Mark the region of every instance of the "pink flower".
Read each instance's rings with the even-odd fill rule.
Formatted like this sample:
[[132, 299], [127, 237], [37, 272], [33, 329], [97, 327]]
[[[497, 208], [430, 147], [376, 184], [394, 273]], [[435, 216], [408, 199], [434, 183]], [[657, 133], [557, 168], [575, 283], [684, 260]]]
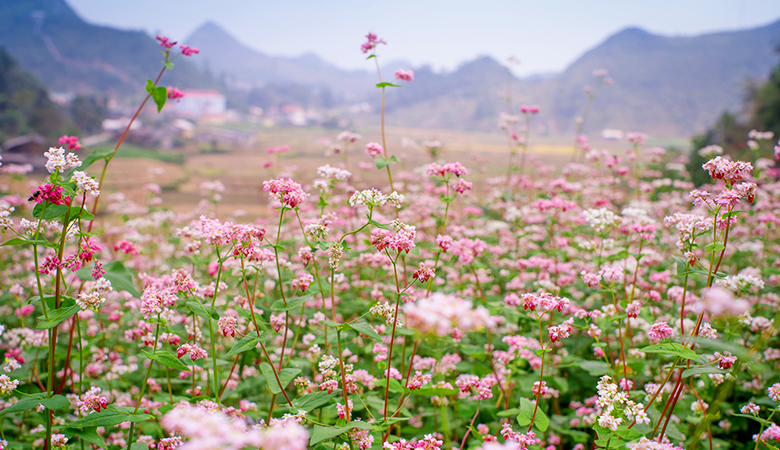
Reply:
[[78, 137], [74, 136], [68, 136], [66, 135], [59, 138], [59, 146], [67, 145], [67, 148], [71, 150], [77, 151], [81, 149], [81, 146], [78, 141]]
[[160, 43], [160, 46], [163, 46], [166, 50], [167, 51], [171, 48], [177, 44], [177, 42], [170, 42], [170, 40], [167, 36], [163, 36], [157, 35], [156, 38]]
[[349, 143], [353, 143], [362, 138], [362, 136], [356, 133], [348, 132], [350, 131], [343, 131], [337, 135], [337, 140], [342, 142]]
[[395, 72], [395, 79], [411, 82], [414, 78], [414, 74], [412, 70], [400, 69]]
[[738, 161], [732, 161], [719, 156], [717, 156], [702, 166], [704, 169], [709, 171], [711, 177], [715, 179], [723, 179], [730, 186], [752, 172], [753, 168], [752, 164], [748, 162]]
[[369, 156], [374, 157], [383, 154], [384, 151], [382, 146], [378, 143], [374, 142], [371, 142], [366, 145], [366, 152]]
[[642, 305], [639, 301], [635, 300], [633, 301], [627, 305], [626, 309], [626, 313], [628, 317], [635, 318], [637, 317], [640, 311]]
[[270, 147], [266, 150], [268, 154], [283, 153], [289, 152], [289, 146], [276, 146], [274, 147]]
[[291, 209], [295, 208], [307, 198], [309, 194], [305, 193], [301, 185], [288, 178], [281, 178], [263, 182], [263, 187], [264, 191], [274, 193], [283, 205]]
[[366, 36], [367, 41], [361, 45], [361, 50], [364, 54], [369, 52], [373, 50], [378, 44], [387, 44], [384, 40], [379, 39], [377, 35], [373, 33], [369, 32]]
[[167, 90], [167, 98], [172, 100], [177, 99], [175, 100], [180, 101], [179, 99], [184, 97], [184, 93], [178, 89], [174, 87], [169, 87]]
[[485, 327], [491, 327], [497, 322], [483, 306], [474, 307], [471, 301], [450, 295], [436, 293], [414, 303], [408, 303], [403, 306], [407, 319], [407, 323], [410, 328], [416, 328], [423, 334], [431, 333], [440, 336], [447, 336], [454, 327], [465, 332], [479, 329]]
[[49, 184], [39, 185], [37, 190], [32, 190], [32, 195], [30, 196], [38, 205], [46, 202], [58, 205], [70, 204], [70, 197], [63, 197], [64, 189], [60, 186], [56, 186]]
[[219, 332], [225, 337], [229, 335], [234, 337], [236, 333], [237, 319], [231, 316], [222, 316], [218, 321]]
[[[459, 179], [457, 185], [456, 183], [455, 189], [458, 193], [462, 194], [466, 192], [467, 191], [472, 189], [472, 183], [467, 181], [463, 179]], [[481, 214], [481, 209], [480, 212]]]
[[520, 112], [524, 114], [537, 114], [541, 108], [537, 105], [521, 105], [519, 108]]
[[776, 383], [767, 389], [767, 391], [769, 396], [773, 401], [780, 402], [780, 383]]
[[705, 311], [711, 316], [738, 316], [750, 310], [750, 303], [743, 299], [735, 298], [731, 291], [720, 286], [712, 286], [704, 291], [701, 299], [693, 305], [693, 309], [698, 312]]
[[437, 235], [437, 243], [439, 247], [442, 252], [446, 253], [448, 249], [452, 247], [454, 241], [452, 237], [448, 235]]
[[104, 397], [100, 397], [101, 389], [98, 387], [93, 387], [83, 394], [77, 402], [77, 406], [85, 413], [89, 413], [91, 411], [99, 412], [107, 407], [107, 399]]
[[660, 321], [653, 324], [648, 334], [649, 338], [655, 340], [659, 340], [668, 338], [672, 336], [673, 332], [672, 328], [665, 322]]
[[432, 378], [430, 374], [423, 375], [421, 371], [417, 370], [414, 377], [410, 380], [408, 385], [406, 387], [411, 390], [420, 389], [424, 385], [430, 383]]
[[134, 244], [126, 240], [122, 240], [113, 246], [114, 251], [121, 252], [125, 254], [138, 255], [139, 252]]
[[714, 355], [717, 359], [719, 368], [724, 369], [730, 369], [736, 361], [737, 357], [732, 355], [729, 351], [723, 353], [715, 352]]
[[202, 348], [195, 344], [185, 343], [177, 349], [178, 358], [180, 358], [189, 352], [191, 361], [195, 361], [207, 357], [207, 352]]
[[413, 273], [413, 278], [418, 280], [423, 283], [435, 277], [434, 269], [421, 263], [419, 265], [419, 269]]
[[181, 53], [183, 55], [188, 57], [199, 53], [199, 50], [195, 47], [188, 46], [184, 45], [180, 45]]
[[430, 176], [440, 176], [444, 177], [448, 174], [452, 174], [458, 177], [462, 175], [468, 175], [468, 170], [459, 162], [453, 162], [440, 165], [435, 163], [431, 163], [426, 170], [426, 174]]

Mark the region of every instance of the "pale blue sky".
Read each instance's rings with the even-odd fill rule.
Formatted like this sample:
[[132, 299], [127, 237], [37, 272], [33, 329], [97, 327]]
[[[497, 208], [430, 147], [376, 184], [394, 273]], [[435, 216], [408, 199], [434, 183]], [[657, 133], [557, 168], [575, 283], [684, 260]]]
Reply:
[[161, 32], [182, 40], [208, 19], [218, 23], [248, 46], [272, 55], [294, 56], [311, 51], [340, 67], [350, 69], [371, 69], [359, 49], [364, 35], [371, 29], [390, 44], [379, 50], [384, 61], [403, 59], [415, 65], [428, 63], [438, 69], [450, 69], [478, 55], [488, 54], [503, 62], [511, 54], [522, 62], [514, 71], [519, 74], [560, 71], [584, 52], [625, 27], [636, 26], [664, 35], [688, 35], [761, 26], [780, 18], [780, 1], [775, 0], [497, 0], [339, 0], [67, 0], [83, 18], [93, 23], [128, 29], [143, 29], [150, 33]]

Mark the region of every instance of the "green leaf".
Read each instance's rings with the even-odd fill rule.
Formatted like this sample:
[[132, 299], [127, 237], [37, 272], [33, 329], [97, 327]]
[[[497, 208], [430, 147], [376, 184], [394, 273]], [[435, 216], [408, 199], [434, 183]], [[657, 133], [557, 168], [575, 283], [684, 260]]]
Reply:
[[[0, 416], [10, 413], [24, 411], [32, 409], [38, 406], [42, 398], [23, 397], [15, 404], [0, 411]], [[42, 396], [46, 394], [34, 394]]]
[[145, 87], [146, 91], [151, 94], [155, 88], [154, 83], [151, 79], [148, 79]]
[[705, 248], [704, 247], [705, 252], [717, 252], [721, 251], [725, 249], [725, 246], [720, 242], [716, 242], [706, 245]]
[[729, 218], [738, 215], [738, 214], [744, 212], [748, 212], [744, 210], [735, 210], [721, 215], [721, 218]]
[[679, 430], [674, 423], [669, 422], [666, 429], [666, 433], [670, 438], [679, 442], [684, 441], [685, 439], [681, 432]]
[[63, 430], [63, 434], [69, 439], [72, 439], [73, 436], [79, 436], [83, 440], [88, 443], [92, 444], [100, 448], [108, 448], [108, 446], [100, 435], [97, 434], [96, 427], [90, 427], [92, 428], [80, 429], [75, 429], [67, 428]]
[[149, 359], [156, 361], [162, 365], [168, 367], [179, 370], [186, 371], [190, 370], [190, 367], [185, 364], [175, 355], [171, 352], [166, 350], [159, 350], [155, 353], [152, 353], [145, 351], [144, 352]]
[[372, 54], [365, 59], [369, 60], [376, 57], [376, 55], [374, 54]]
[[625, 425], [620, 425], [615, 432], [617, 436], [624, 440], [628, 442], [640, 439], [644, 435], [638, 431], [634, 429], [630, 429]]
[[174, 64], [172, 62], [168, 61], [167, 60], [164, 64], [167, 70], [172, 70], [174, 68]]
[[81, 206], [72, 206], [70, 209], [70, 219], [80, 218], [82, 220], [90, 220], [94, 219], [94, 215]]
[[609, 367], [606, 362], [600, 361], [582, 361], [575, 365], [581, 368], [588, 372], [589, 375], [596, 376], [600, 376], [605, 374], [609, 371]]
[[374, 340], [381, 341], [382, 337], [365, 321], [361, 321], [356, 323], [351, 323], [345, 324], [354, 330], [367, 336]]
[[46, 320], [46, 315], [38, 316], [39, 322], [35, 328], [40, 330], [53, 328], [79, 312], [82, 309], [76, 304], [74, 299], [67, 297], [60, 297], [65, 300], [61, 303], [61, 307], [48, 313], [49, 320]]
[[682, 378], [687, 378], [695, 375], [702, 374], [725, 374], [728, 372], [713, 366], [703, 366], [701, 367], [696, 367], [689, 369], [684, 370], [682, 374]]
[[426, 387], [414, 390], [411, 390], [411, 394], [415, 395], [426, 396], [448, 396], [455, 395], [459, 392], [459, 388]]
[[284, 300], [281, 299], [276, 301], [271, 305], [271, 309], [275, 311], [288, 311], [292, 310], [297, 309], [303, 305], [306, 301], [312, 297], [311, 295], [307, 295], [288, 302], [286, 306], [284, 303]]
[[395, 155], [391, 155], [389, 159], [389, 161], [394, 162], [398, 162], [398, 160]]
[[33, 210], [32, 216], [37, 219], [50, 220], [58, 218], [64, 215], [68, 211], [70, 207], [67, 205], [63, 205], [47, 204], [44, 211], [44, 203], [36, 204]]
[[[527, 399], [523, 398], [521, 401], [521, 405], [520, 412], [517, 417], [518, 424], [522, 426], [526, 426], [530, 424], [533, 417], [534, 425], [542, 432], [546, 431], [549, 425], [549, 419], [542, 409], [541, 405], [537, 408], [534, 403]], [[536, 408], [536, 416], [534, 418], [534, 409]]]
[[155, 417], [149, 414], [133, 413], [134, 408], [128, 407], [115, 407], [114, 409], [101, 411], [101, 412], [92, 413], [80, 419], [70, 423], [68, 427], [81, 429], [93, 427], [107, 427], [116, 425], [125, 422], [142, 422], [153, 419]]
[[31, 243], [28, 240], [20, 238], [13, 238], [0, 245], [1, 246], [6, 246], [23, 245]]
[[[400, 394], [404, 394], [404, 388], [398, 380], [391, 378], [389, 384], [389, 391]], [[387, 379], [377, 380], [375, 384], [381, 386], [387, 386]]]
[[504, 411], [500, 411], [495, 414], [499, 417], [506, 417], [515, 416], [520, 413], [520, 409], [518, 408], [511, 408], [509, 409]]
[[40, 403], [48, 409], [51, 410], [56, 410], [64, 408], [70, 406], [70, 401], [65, 397], [61, 395], [55, 395], [49, 398], [41, 399]]
[[79, 168], [84, 169], [90, 166], [95, 162], [100, 160], [104, 160], [113, 154], [113, 149], [106, 149], [102, 150], [98, 150], [92, 152], [82, 160], [82, 164]]
[[377, 88], [392, 87], [401, 87], [401, 86], [393, 84], [394, 83], [385, 82], [381, 82], [376, 85]]
[[342, 434], [354, 428], [357, 428], [365, 430], [372, 430], [373, 426], [372, 425], [362, 421], [352, 421], [341, 427], [330, 427], [315, 425], [312, 429], [309, 445], [311, 446], [325, 440], [333, 438]]
[[320, 320], [320, 324], [327, 326], [325, 327], [336, 328], [341, 327], [342, 324], [337, 323], [329, 320]]
[[[273, 394], [278, 394], [282, 392], [282, 387], [285, 387], [301, 372], [301, 369], [293, 368], [288, 368], [278, 371], [279, 381], [278, 383], [277, 381], [272, 368], [266, 361], [260, 365], [261, 371], [265, 378], [269, 389], [270, 389]], [[280, 388], [279, 382], [282, 384]]]
[[148, 444], [144, 443], [140, 443], [136, 442], [131, 445], [129, 450], [148, 450]]
[[184, 304], [196, 315], [202, 318], [207, 319], [212, 318], [216, 320], [220, 320], [218, 315], [215, 311], [211, 316], [207, 309], [200, 303], [191, 299]]
[[167, 98], [167, 89], [161, 86], [157, 86], [151, 93], [151, 96], [157, 106], [158, 114], [162, 109], [166, 102]]
[[376, 165], [377, 169], [382, 169], [389, 165], [389, 163], [387, 160], [380, 156], [378, 156], [375, 160]]
[[61, 395], [55, 395], [47, 399], [45, 392], [22, 397], [18, 402], [11, 406], [0, 411], [0, 415], [16, 412], [20, 412], [30, 410], [37, 407], [40, 403], [49, 410], [58, 410], [69, 406], [70, 404], [69, 400], [65, 397]]
[[646, 353], [655, 353], [676, 356], [686, 359], [690, 359], [692, 360], [696, 359], [700, 356], [690, 349], [682, 346], [681, 344], [675, 343], [661, 343], [648, 346], [639, 350]]
[[104, 277], [110, 281], [115, 291], [126, 291], [136, 297], [140, 297], [140, 292], [135, 287], [133, 280], [133, 275], [124, 265], [121, 261], [114, 261], [104, 266], [105, 273]]
[[261, 331], [259, 336], [255, 333], [251, 333], [246, 335], [238, 342], [233, 346], [226, 356], [230, 357], [256, 348], [258, 344], [266, 337], [268, 331]]
[[763, 425], [766, 425], [767, 421], [766, 420], [756, 416], [748, 414], [734, 413], [735, 414], [731, 414], [731, 416], [742, 417], [746, 418], [751, 419], [758, 422]]
[[302, 409], [310, 412], [328, 403], [337, 396], [337, 392], [333, 392], [329, 394], [325, 391], [318, 391], [313, 393], [305, 395], [292, 401], [293, 405], [296, 409]]
[[379, 228], [387, 230], [391, 229], [386, 225], [378, 222], [370, 218], [369, 223], [372, 225], [378, 228]]

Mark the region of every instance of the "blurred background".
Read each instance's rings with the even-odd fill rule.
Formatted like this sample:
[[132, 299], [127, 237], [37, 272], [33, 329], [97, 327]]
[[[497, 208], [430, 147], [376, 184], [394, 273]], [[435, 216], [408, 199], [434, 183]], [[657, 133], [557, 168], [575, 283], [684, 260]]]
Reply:
[[[125, 161], [113, 168], [109, 189], [132, 191], [140, 186], [139, 181], [159, 183], [167, 202], [183, 208], [198, 202], [202, 182], [220, 179], [226, 186], [225, 201], [233, 208], [250, 208], [260, 198], [259, 182], [280, 173], [306, 178], [329, 157], [340, 131], [358, 132], [363, 139], [353, 146], [353, 170], [372, 161], [362, 151], [366, 142], [379, 141], [380, 96], [377, 69], [359, 49], [369, 30], [388, 42], [377, 49], [379, 68], [386, 81], [399, 69], [413, 69], [414, 81], [387, 92], [388, 147], [410, 166], [429, 159], [431, 145], [488, 175], [506, 171], [507, 138], [498, 125], [501, 113], [517, 115], [520, 104], [540, 105], [529, 129], [529, 150], [540, 162], [567, 164], [581, 115], [600, 80], [592, 73], [603, 68], [614, 83], [599, 87], [581, 131], [594, 147], [620, 152], [629, 131], [649, 134], [648, 144], [695, 156], [695, 149], [718, 143], [734, 155], [748, 151], [748, 131], [780, 131], [780, 1], [734, 0], [627, 2], [623, 1], [481, 2], [452, 1], [410, 2], [276, 2], [245, 0], [207, 1], [1, 0], [0, 15], [0, 154], [39, 166], [42, 152], [64, 134], [78, 135], [85, 148], [111, 149], [145, 94], [145, 81], [158, 75], [162, 61], [157, 33], [199, 49], [199, 55], [175, 60], [175, 68], [164, 75], [160, 84], [182, 90], [184, 98], [169, 101], [161, 114], [147, 106], [119, 154]], [[284, 156], [268, 155], [268, 147], [290, 146]]]

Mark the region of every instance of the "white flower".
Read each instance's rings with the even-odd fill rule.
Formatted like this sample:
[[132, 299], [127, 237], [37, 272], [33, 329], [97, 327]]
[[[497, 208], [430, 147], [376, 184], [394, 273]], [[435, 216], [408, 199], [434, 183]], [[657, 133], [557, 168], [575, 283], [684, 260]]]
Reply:
[[44, 155], [48, 158], [47, 162], [45, 166], [49, 173], [61, 173], [71, 168], [79, 167], [83, 164], [74, 153], [65, 153], [65, 151], [62, 147], [58, 148], [51, 147]]
[[96, 197], [100, 195], [99, 185], [92, 177], [88, 176], [85, 172], [81, 171], [74, 171], [72, 179], [76, 184], [78, 192], [85, 192], [91, 196]]
[[607, 230], [620, 221], [620, 217], [611, 211], [605, 208], [600, 208], [598, 209], [589, 209], [584, 211], [583, 213], [591, 228], [594, 228], [597, 232], [601, 232]]
[[331, 165], [325, 165], [317, 168], [318, 175], [324, 178], [334, 180], [343, 181], [349, 178], [352, 174], [347, 170], [342, 169], [329, 166]]

